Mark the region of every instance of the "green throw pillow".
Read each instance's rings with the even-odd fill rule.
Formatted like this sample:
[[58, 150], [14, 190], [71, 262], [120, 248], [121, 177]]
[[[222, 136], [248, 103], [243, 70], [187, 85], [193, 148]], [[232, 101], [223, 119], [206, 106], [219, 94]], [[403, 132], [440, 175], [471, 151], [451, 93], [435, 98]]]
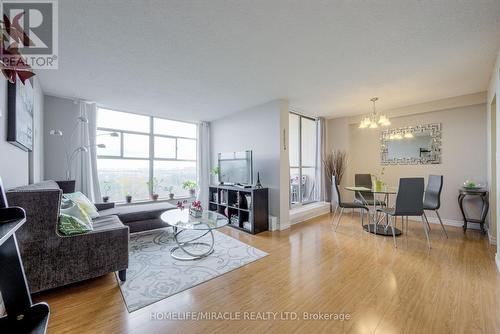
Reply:
[[69, 199], [76, 203], [77, 204], [93, 219], [99, 217], [99, 214], [96, 207], [95, 206], [83, 193], [79, 192], [76, 192], [72, 193], [68, 193], [63, 195], [63, 198]]
[[79, 219], [75, 217], [62, 213], [61, 212], [59, 219], [59, 224], [58, 229], [60, 233], [67, 236], [85, 233], [93, 230], [92, 228]]
[[69, 216], [74, 218], [91, 230], [93, 230], [92, 221], [88, 214], [76, 203], [70, 199], [66, 198], [63, 198], [61, 204], [61, 208], [60, 212], [62, 216], [63, 215]]

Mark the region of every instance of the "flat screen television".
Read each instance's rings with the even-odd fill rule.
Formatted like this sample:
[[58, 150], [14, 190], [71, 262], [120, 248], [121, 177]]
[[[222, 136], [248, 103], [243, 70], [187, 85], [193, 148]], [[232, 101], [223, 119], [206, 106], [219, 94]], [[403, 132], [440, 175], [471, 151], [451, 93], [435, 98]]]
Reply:
[[226, 184], [232, 184], [251, 185], [253, 181], [252, 153], [251, 149], [246, 151], [227, 153], [218, 153], [219, 181]]

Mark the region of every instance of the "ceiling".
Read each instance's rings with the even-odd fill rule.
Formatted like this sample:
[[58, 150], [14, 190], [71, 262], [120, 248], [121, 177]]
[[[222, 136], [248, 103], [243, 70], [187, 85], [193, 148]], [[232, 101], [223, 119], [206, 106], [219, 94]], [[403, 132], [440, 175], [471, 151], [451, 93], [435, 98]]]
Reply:
[[38, 70], [44, 92], [50, 95], [88, 99], [119, 110], [151, 114], [181, 120], [213, 120], [234, 112], [279, 98], [289, 99], [291, 105], [312, 115], [332, 117], [361, 114], [369, 110], [371, 96], [380, 96], [379, 109], [389, 109], [486, 90], [500, 42], [500, 0], [456, 1], [380, 0], [376, 1], [250, 0], [227, 1], [217, 0], [169, 1], [59, 0], [59, 70]]

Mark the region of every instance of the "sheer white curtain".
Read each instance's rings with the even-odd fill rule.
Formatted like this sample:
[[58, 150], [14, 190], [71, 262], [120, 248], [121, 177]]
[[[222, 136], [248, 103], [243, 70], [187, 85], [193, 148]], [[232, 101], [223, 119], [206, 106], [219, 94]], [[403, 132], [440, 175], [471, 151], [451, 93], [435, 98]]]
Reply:
[[326, 195], [326, 179], [325, 170], [323, 164], [326, 154], [326, 131], [325, 118], [319, 117], [316, 121], [316, 184], [316, 188], [315, 199], [319, 201], [325, 201], [327, 196]]
[[98, 180], [97, 165], [96, 139], [97, 129], [97, 107], [95, 103], [83, 102], [79, 102], [80, 112], [80, 117], [85, 118], [89, 122], [81, 122], [79, 130], [79, 141], [78, 146], [87, 148], [87, 151], [82, 151], [77, 157], [76, 165], [77, 167], [75, 181], [76, 179], [76, 189], [80, 191], [88, 197], [92, 202], [100, 202], [101, 194]]
[[197, 153], [197, 181], [199, 189], [197, 198], [201, 201], [202, 207], [208, 211], [208, 189], [210, 181], [210, 141], [209, 134], [210, 126], [208, 122], [198, 122]]

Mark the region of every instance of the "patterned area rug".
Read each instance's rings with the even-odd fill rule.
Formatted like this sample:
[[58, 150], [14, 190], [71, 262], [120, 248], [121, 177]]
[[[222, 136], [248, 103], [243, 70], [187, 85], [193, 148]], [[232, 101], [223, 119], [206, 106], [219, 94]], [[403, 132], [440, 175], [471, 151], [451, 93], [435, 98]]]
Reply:
[[[119, 281], [122, 294], [128, 311], [132, 312], [180, 292], [195, 286], [250, 263], [268, 255], [268, 254], [217, 231], [214, 231], [215, 241], [214, 253], [200, 260], [188, 261], [181, 261], [173, 259], [170, 255], [170, 249], [176, 246], [171, 227], [155, 230], [130, 235], [129, 252], [129, 267], [127, 271], [127, 280], [123, 283]], [[198, 241], [207, 241], [209, 237], [207, 235]]]

